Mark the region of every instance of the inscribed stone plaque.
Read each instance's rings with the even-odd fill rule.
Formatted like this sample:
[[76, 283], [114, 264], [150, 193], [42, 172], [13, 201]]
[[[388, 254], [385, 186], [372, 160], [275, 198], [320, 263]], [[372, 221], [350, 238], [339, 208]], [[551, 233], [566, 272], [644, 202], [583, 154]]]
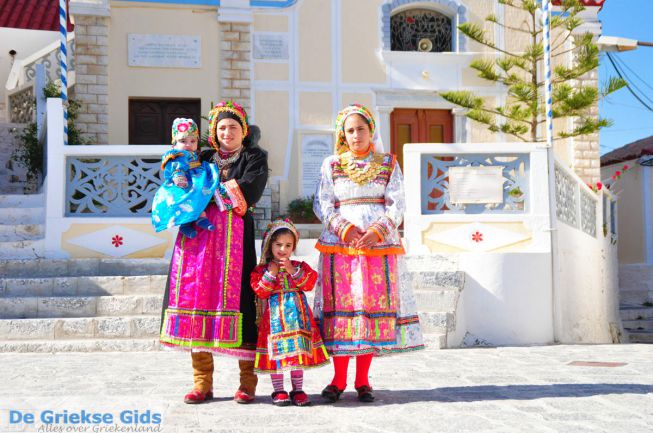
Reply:
[[479, 203], [503, 203], [503, 188], [504, 180], [501, 166], [493, 166], [489, 167], [449, 167], [449, 186], [450, 202], [454, 204]]
[[320, 172], [322, 163], [325, 158], [332, 154], [332, 139], [330, 135], [307, 135], [302, 137], [302, 143], [300, 159], [302, 170], [302, 195], [306, 197], [315, 194], [316, 188], [320, 178]]
[[185, 35], [129, 34], [128, 37], [128, 66], [153, 67], [196, 68], [201, 68], [201, 36]]
[[289, 60], [289, 39], [287, 33], [255, 32], [253, 35], [253, 58], [259, 60]]

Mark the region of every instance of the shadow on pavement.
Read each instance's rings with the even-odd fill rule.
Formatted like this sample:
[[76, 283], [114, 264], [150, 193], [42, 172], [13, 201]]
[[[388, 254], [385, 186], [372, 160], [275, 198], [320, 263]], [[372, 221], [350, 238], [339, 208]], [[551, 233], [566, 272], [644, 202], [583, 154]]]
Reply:
[[[508, 385], [500, 386], [494, 385], [438, 388], [426, 390], [375, 390], [376, 401], [372, 405], [404, 404], [422, 402], [469, 402], [507, 400], [534, 400], [542, 398], [575, 397], [586, 397], [598, 395], [617, 394], [646, 394], [653, 393], [653, 385], [635, 384], [612, 384], [599, 383], [595, 384], [562, 384], [540, 385]], [[345, 407], [349, 406], [356, 407], [367, 405], [356, 400], [355, 393], [346, 391], [336, 405]], [[315, 395], [314, 402], [321, 404], [320, 397]]]

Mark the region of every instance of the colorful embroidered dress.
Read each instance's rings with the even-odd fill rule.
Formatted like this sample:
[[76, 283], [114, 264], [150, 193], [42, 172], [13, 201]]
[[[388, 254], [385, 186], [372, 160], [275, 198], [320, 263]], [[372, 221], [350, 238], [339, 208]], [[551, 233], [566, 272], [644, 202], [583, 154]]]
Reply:
[[[243, 149], [239, 157], [228, 170], [218, 189], [218, 205], [213, 200], [206, 209], [208, 219], [217, 228], [213, 231], [200, 230], [195, 238], [189, 239], [179, 233], [174, 247], [169, 277], [164, 298], [160, 340], [163, 345], [175, 348], [198, 351], [208, 351], [245, 360], [254, 360], [257, 336], [255, 296], [250, 286], [249, 276], [256, 265], [256, 255], [254, 241], [254, 223], [249, 207], [253, 206], [261, 197], [267, 181], [268, 172], [266, 152], [256, 146], [250, 146]], [[200, 158], [204, 161], [214, 161], [217, 150], [212, 149], [202, 152]]]
[[329, 363], [328, 356], [304, 292], [312, 290], [317, 279], [317, 273], [307, 264], [303, 262], [291, 261], [297, 270], [293, 276], [282, 270], [275, 276], [267, 271], [267, 264], [257, 266], [251, 276], [251, 285], [258, 297], [266, 300], [266, 307], [259, 325], [259, 335], [256, 352], [255, 371], [269, 373], [290, 370], [318, 367]]
[[[196, 153], [183, 150], [173, 149], [166, 152], [162, 158], [163, 182], [157, 191], [153, 200], [152, 211], [152, 224], [157, 232], [179, 225], [197, 220], [210, 201], [219, 183], [219, 175], [215, 164], [200, 161]], [[188, 180], [188, 188], [180, 188], [173, 183], [173, 178], [181, 174], [185, 175]]]
[[[369, 353], [380, 355], [424, 348], [414, 297], [409, 283], [401, 279], [406, 273], [402, 256], [404, 251], [397, 228], [401, 224], [405, 207], [403, 179], [394, 155], [371, 152], [359, 160], [348, 151], [325, 158], [321, 170], [321, 179], [315, 199], [314, 210], [325, 227], [315, 247], [321, 252], [319, 266], [320, 279], [316, 290], [314, 312], [321, 327], [323, 339], [330, 355], [359, 355]], [[355, 249], [343, 241], [347, 231], [354, 228], [374, 230], [382, 241], [371, 248]]]

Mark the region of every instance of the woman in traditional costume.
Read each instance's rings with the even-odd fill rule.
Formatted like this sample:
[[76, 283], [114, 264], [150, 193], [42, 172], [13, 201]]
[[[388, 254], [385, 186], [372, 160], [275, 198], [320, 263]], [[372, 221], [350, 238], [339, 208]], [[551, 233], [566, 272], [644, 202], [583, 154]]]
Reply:
[[318, 285], [316, 291], [314, 307], [315, 317], [319, 321], [325, 346], [333, 357], [335, 374], [333, 380], [322, 392], [322, 397], [329, 402], [336, 402], [346, 387], [348, 362], [352, 355], [356, 358], [355, 388], [361, 402], [370, 402], [375, 399], [369, 381], [369, 370], [373, 356], [405, 352], [424, 348], [414, 297], [410, 285], [400, 277], [406, 274], [402, 256], [405, 252], [398, 231], [405, 208], [403, 177], [394, 155], [376, 152], [372, 140], [376, 129], [374, 118], [367, 108], [356, 104], [345, 108], [337, 115], [335, 155], [326, 158], [322, 164], [320, 181], [314, 204], [314, 211], [325, 227], [315, 247], [320, 251]]
[[231, 101], [223, 102], [214, 107], [209, 114], [209, 143], [213, 148], [200, 153], [200, 160], [216, 163], [220, 174], [220, 183], [211, 202], [206, 209], [207, 217], [214, 227], [214, 231], [200, 231], [192, 240], [179, 233], [174, 247], [165, 297], [160, 340], [163, 345], [191, 351], [194, 374], [194, 389], [183, 398], [189, 404], [204, 402], [213, 398], [213, 354], [233, 357], [239, 359], [240, 385], [233, 399], [240, 403], [248, 403], [254, 400], [257, 378], [254, 372], [254, 362], [257, 337], [255, 293], [251, 289], [249, 276], [256, 265], [252, 208], [261, 197], [268, 178], [267, 153], [248, 139], [249, 127], [245, 110], [239, 105]]

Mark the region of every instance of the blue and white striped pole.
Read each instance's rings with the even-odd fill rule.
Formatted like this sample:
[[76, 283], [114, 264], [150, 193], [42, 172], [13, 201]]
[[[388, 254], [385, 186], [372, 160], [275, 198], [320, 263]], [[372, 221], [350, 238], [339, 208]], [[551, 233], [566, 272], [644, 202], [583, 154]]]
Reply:
[[66, 9], [67, 0], [59, 0], [60, 29], [61, 43], [60, 49], [61, 53], [61, 60], [60, 64], [61, 68], [61, 98], [63, 103], [64, 121], [64, 145], [68, 145], [68, 115], [67, 104], [68, 100], [67, 89], [68, 85], [67, 80], [67, 7]]
[[541, 0], [542, 4], [542, 26], [543, 32], [544, 62], [545, 86], [544, 92], [545, 98], [546, 126], [546, 143], [547, 147], [552, 147], [553, 143], [553, 124], [552, 101], [552, 80], [551, 57], [551, 30], [550, 25], [551, 9], [550, 0]]

